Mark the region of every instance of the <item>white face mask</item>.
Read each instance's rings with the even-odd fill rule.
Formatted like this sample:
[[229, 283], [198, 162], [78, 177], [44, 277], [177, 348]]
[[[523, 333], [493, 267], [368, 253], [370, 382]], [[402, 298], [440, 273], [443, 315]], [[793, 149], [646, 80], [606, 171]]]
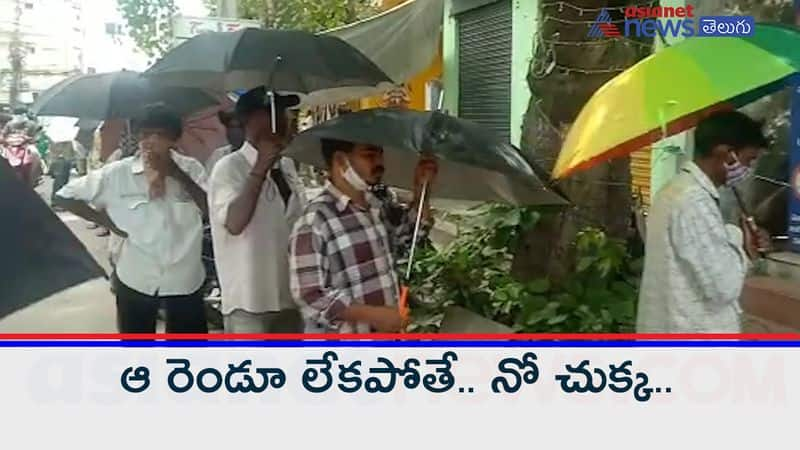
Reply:
[[352, 187], [358, 191], [363, 192], [368, 190], [370, 186], [353, 168], [350, 163], [348, 158], [346, 160], [347, 164], [347, 168], [343, 175], [345, 179]]

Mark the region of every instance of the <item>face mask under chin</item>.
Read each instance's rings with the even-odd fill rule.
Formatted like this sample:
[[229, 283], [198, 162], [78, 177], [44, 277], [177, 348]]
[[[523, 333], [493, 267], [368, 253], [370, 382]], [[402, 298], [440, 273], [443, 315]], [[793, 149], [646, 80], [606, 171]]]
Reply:
[[364, 192], [368, 190], [370, 186], [354, 169], [347, 158], [346, 160], [347, 167], [343, 174], [344, 179], [355, 189], [360, 192]]

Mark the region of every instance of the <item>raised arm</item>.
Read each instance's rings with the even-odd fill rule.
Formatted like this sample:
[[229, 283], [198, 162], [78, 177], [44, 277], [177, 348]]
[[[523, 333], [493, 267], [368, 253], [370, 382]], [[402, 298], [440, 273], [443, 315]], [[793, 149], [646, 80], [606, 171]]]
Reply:
[[[264, 182], [268, 182], [269, 171], [276, 163], [280, 157], [278, 149], [271, 146], [269, 149], [259, 151], [257, 159], [247, 178], [241, 189], [228, 207], [224, 224], [226, 229], [233, 235], [237, 235], [241, 234], [251, 221], [261, 192], [263, 188]], [[273, 213], [281, 213], [279, 210]]]

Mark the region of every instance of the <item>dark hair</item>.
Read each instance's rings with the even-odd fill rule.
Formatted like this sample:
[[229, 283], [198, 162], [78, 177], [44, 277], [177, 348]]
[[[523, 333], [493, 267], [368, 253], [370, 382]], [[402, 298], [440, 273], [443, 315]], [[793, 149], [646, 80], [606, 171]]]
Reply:
[[177, 140], [181, 137], [183, 129], [181, 117], [163, 104], [159, 103], [145, 106], [140, 114], [132, 121], [133, 128], [137, 133], [142, 129], [162, 129], [168, 131], [172, 139]]
[[3, 129], [3, 134], [6, 135], [22, 132], [31, 137], [35, 134], [30, 132], [35, 128], [35, 124], [29, 120], [16, 118], [6, 123]]
[[743, 113], [736, 111], [726, 111], [712, 114], [701, 121], [694, 132], [695, 148], [695, 156], [703, 158], [708, 157], [717, 145], [729, 145], [734, 151], [748, 147], [765, 148], [770, 144], [764, 134], [762, 123], [755, 120]]
[[219, 111], [217, 115], [220, 122], [227, 128], [229, 128], [234, 120], [239, 120], [236, 114], [232, 111]]
[[333, 157], [335, 153], [340, 151], [342, 152], [349, 153], [353, 151], [355, 147], [353, 143], [345, 141], [333, 139], [328, 139], [322, 138], [321, 143], [322, 155], [326, 164], [329, 169], [332, 165]]

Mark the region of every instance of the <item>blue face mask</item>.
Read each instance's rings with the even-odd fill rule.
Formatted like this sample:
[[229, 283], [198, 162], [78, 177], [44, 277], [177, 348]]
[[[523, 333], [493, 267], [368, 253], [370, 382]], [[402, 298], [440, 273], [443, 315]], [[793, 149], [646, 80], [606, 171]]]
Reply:
[[726, 186], [734, 186], [750, 176], [752, 172], [751, 168], [742, 164], [739, 160], [735, 153], [731, 153], [734, 159], [734, 162], [730, 164], [725, 164], [727, 173], [726, 178]]

